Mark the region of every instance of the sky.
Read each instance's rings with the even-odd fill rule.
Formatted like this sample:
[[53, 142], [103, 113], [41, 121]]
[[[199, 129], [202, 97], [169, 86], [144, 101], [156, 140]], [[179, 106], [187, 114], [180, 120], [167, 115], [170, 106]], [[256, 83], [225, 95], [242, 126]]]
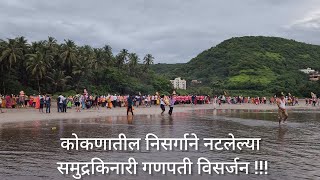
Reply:
[[142, 60], [145, 54], [151, 53], [155, 58], [155, 63], [182, 63], [187, 62], [203, 51], [218, 44], [227, 39], [233, 37], [262, 35], [282, 37], [314, 44], [320, 44], [320, 0], [188, 0], [69, 0], [0, 0], [0, 39], [13, 38], [19, 36], [24, 36], [30, 41], [44, 40], [51, 36], [56, 38], [60, 44], [65, 39], [73, 40], [80, 45], [89, 45], [95, 47], [111, 46], [115, 55], [122, 49], [137, 53]]

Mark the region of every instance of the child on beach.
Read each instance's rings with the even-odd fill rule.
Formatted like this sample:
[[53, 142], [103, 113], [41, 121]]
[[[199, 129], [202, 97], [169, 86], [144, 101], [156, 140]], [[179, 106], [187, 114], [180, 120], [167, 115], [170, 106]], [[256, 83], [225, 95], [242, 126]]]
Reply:
[[161, 96], [160, 97], [160, 106], [161, 110], [162, 110], [161, 114], [162, 116], [165, 111], [165, 106], [164, 95], [163, 95]]
[[78, 95], [74, 96], [73, 100], [75, 104], [76, 108], [76, 112], [80, 112], [80, 94], [76, 94]]

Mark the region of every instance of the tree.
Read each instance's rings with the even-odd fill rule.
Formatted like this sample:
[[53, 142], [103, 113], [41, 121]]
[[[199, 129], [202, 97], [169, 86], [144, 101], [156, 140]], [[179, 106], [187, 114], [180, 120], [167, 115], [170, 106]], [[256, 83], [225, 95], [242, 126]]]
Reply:
[[23, 55], [22, 50], [23, 49], [19, 47], [17, 41], [14, 39], [8, 39], [8, 42], [2, 40], [0, 41], [1, 45], [2, 52], [0, 57], [1, 69], [2, 73], [1, 74], [1, 78], [3, 90], [3, 93], [6, 93], [5, 84], [5, 78], [3, 74], [6, 69], [7, 71], [7, 75], [9, 80], [11, 77], [11, 72], [13, 63], [14, 64], [20, 59], [21, 59]]
[[66, 76], [64, 71], [53, 69], [52, 72], [49, 72], [46, 77], [50, 82], [53, 86], [52, 92], [56, 92], [58, 89], [59, 87], [60, 91], [64, 91], [67, 85], [67, 83], [71, 78], [71, 76]]
[[154, 61], [154, 57], [150, 54], [148, 54], [146, 55], [145, 56], [143, 60], [144, 60], [143, 64], [144, 62], [146, 70], [148, 68], [149, 68], [150, 65], [154, 63], [153, 59]]
[[67, 69], [67, 73], [71, 75], [72, 69], [73, 64], [75, 64], [77, 60], [76, 58], [77, 48], [74, 42], [75, 41], [69, 40], [65, 40], [65, 42], [66, 43], [62, 44], [61, 50], [62, 48], [62, 52], [60, 56], [61, 56], [62, 62], [64, 64]]
[[[53, 94], [59, 91], [78, 90], [87, 87], [91, 92], [106, 93], [123, 93], [121, 94], [144, 92], [154, 93], [156, 88], [163, 92], [167, 91], [170, 83], [166, 78], [159, 79], [154, 75], [153, 71], [146, 71], [146, 73], [141, 73], [144, 66], [140, 65], [137, 53], [129, 53], [127, 49], [123, 49], [115, 56], [113, 55], [112, 48], [108, 45], [99, 48], [94, 48], [88, 45], [80, 46], [76, 45], [72, 40], [66, 40], [59, 44], [54, 37], [49, 37], [44, 40], [29, 42], [22, 36], [6, 41], [0, 40], [0, 56], [1, 60], [0, 67], [0, 89], [8, 94], [17, 93], [22, 89], [28, 94], [34, 94], [36, 91], [49, 92]], [[148, 64], [152, 64], [150, 60]]]
[[40, 85], [40, 81], [42, 80], [46, 73], [47, 69], [49, 66], [49, 65], [46, 60], [43, 53], [42, 53], [38, 51], [34, 54], [29, 54], [28, 57], [27, 65], [27, 69], [30, 70], [32, 75], [36, 78], [38, 86], [38, 90], [40, 94], [41, 92]]
[[8, 42], [5, 42], [5, 41], [1, 43], [4, 48], [4, 49], [1, 54], [0, 59], [0, 63], [6, 64], [8, 68], [11, 69], [12, 65], [17, 62], [18, 59], [22, 57], [22, 48], [19, 47], [17, 41], [14, 39], [8, 39]]
[[123, 48], [117, 56], [116, 59], [116, 64], [118, 68], [118, 69], [122, 68], [123, 65], [127, 62], [128, 50], [124, 49]]
[[106, 65], [112, 65], [114, 62], [113, 63], [114, 59], [111, 46], [107, 45], [106, 45], [102, 48], [103, 52], [102, 58], [106, 63]]
[[135, 76], [137, 72], [135, 71], [137, 71], [137, 67], [139, 62], [139, 58], [137, 54], [135, 53], [130, 53], [129, 56], [129, 65], [128, 63], [129, 67], [129, 73], [134, 76]]

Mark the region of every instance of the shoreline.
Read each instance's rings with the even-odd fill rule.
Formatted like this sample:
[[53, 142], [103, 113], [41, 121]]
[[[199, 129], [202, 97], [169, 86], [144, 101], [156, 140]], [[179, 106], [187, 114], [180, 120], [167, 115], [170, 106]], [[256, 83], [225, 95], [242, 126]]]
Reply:
[[[114, 116], [126, 116], [126, 107], [118, 107], [110, 109], [104, 108], [94, 109], [85, 109], [80, 112], [76, 112], [75, 108], [67, 109], [67, 113], [58, 113], [56, 107], [53, 107], [50, 114], [44, 113], [39, 113], [38, 109], [30, 108], [4, 109], [2, 109], [4, 113], [0, 113], [0, 124], [7, 123], [24, 122], [38, 120], [42, 121], [45, 120], [77, 119], [98, 118]], [[276, 110], [278, 109], [276, 105], [264, 104], [257, 105], [253, 104], [224, 104], [221, 106], [216, 106], [216, 110]], [[195, 105], [185, 104], [187, 105], [176, 105], [174, 108], [173, 113], [189, 112], [193, 110], [199, 110], [214, 109], [213, 104]], [[146, 107], [142, 106], [138, 107], [134, 107], [134, 115], [160, 115], [161, 111], [159, 106], [155, 106], [150, 107]], [[314, 107], [309, 105], [308, 106], [304, 105], [291, 106], [287, 106], [287, 111], [294, 110], [305, 109], [316, 110], [320, 110], [319, 106]], [[166, 114], [168, 111], [170, 107], [166, 106]], [[131, 116], [130, 112], [128, 116]], [[44, 110], [45, 113], [45, 107]]]

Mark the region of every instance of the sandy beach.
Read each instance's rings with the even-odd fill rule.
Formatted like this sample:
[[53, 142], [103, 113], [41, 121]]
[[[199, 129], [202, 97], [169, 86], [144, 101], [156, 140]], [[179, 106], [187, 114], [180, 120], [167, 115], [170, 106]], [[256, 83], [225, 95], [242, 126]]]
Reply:
[[[119, 108], [119, 107], [111, 109], [104, 108], [96, 109], [87, 109], [80, 112], [76, 112], [75, 108], [69, 109], [68, 108], [67, 113], [58, 113], [56, 107], [51, 107], [51, 114], [41, 113], [36, 109], [32, 108], [10, 109], [3, 109], [3, 113], [0, 114], [0, 123], [19, 122], [31, 121], [36, 120], [43, 120], [66, 119], [77, 119], [94, 118], [112, 116], [126, 116], [126, 107]], [[221, 107], [217, 106], [216, 109], [238, 109], [261, 110], [277, 110], [277, 105], [262, 104], [258, 105], [250, 104], [241, 104], [243, 105], [235, 104], [223, 104]], [[174, 108], [174, 112], [186, 112], [199, 109], [212, 109], [215, 107], [211, 104], [199, 105], [191, 105], [176, 105]], [[147, 107], [141, 106], [139, 107], [135, 107], [134, 112], [135, 115], [147, 115], [160, 114], [161, 110], [158, 106]], [[295, 109], [302, 109], [319, 110], [320, 108], [319, 106], [314, 107], [308, 106], [304, 105], [291, 106], [287, 106], [288, 111]], [[170, 108], [166, 107], [166, 114]]]

